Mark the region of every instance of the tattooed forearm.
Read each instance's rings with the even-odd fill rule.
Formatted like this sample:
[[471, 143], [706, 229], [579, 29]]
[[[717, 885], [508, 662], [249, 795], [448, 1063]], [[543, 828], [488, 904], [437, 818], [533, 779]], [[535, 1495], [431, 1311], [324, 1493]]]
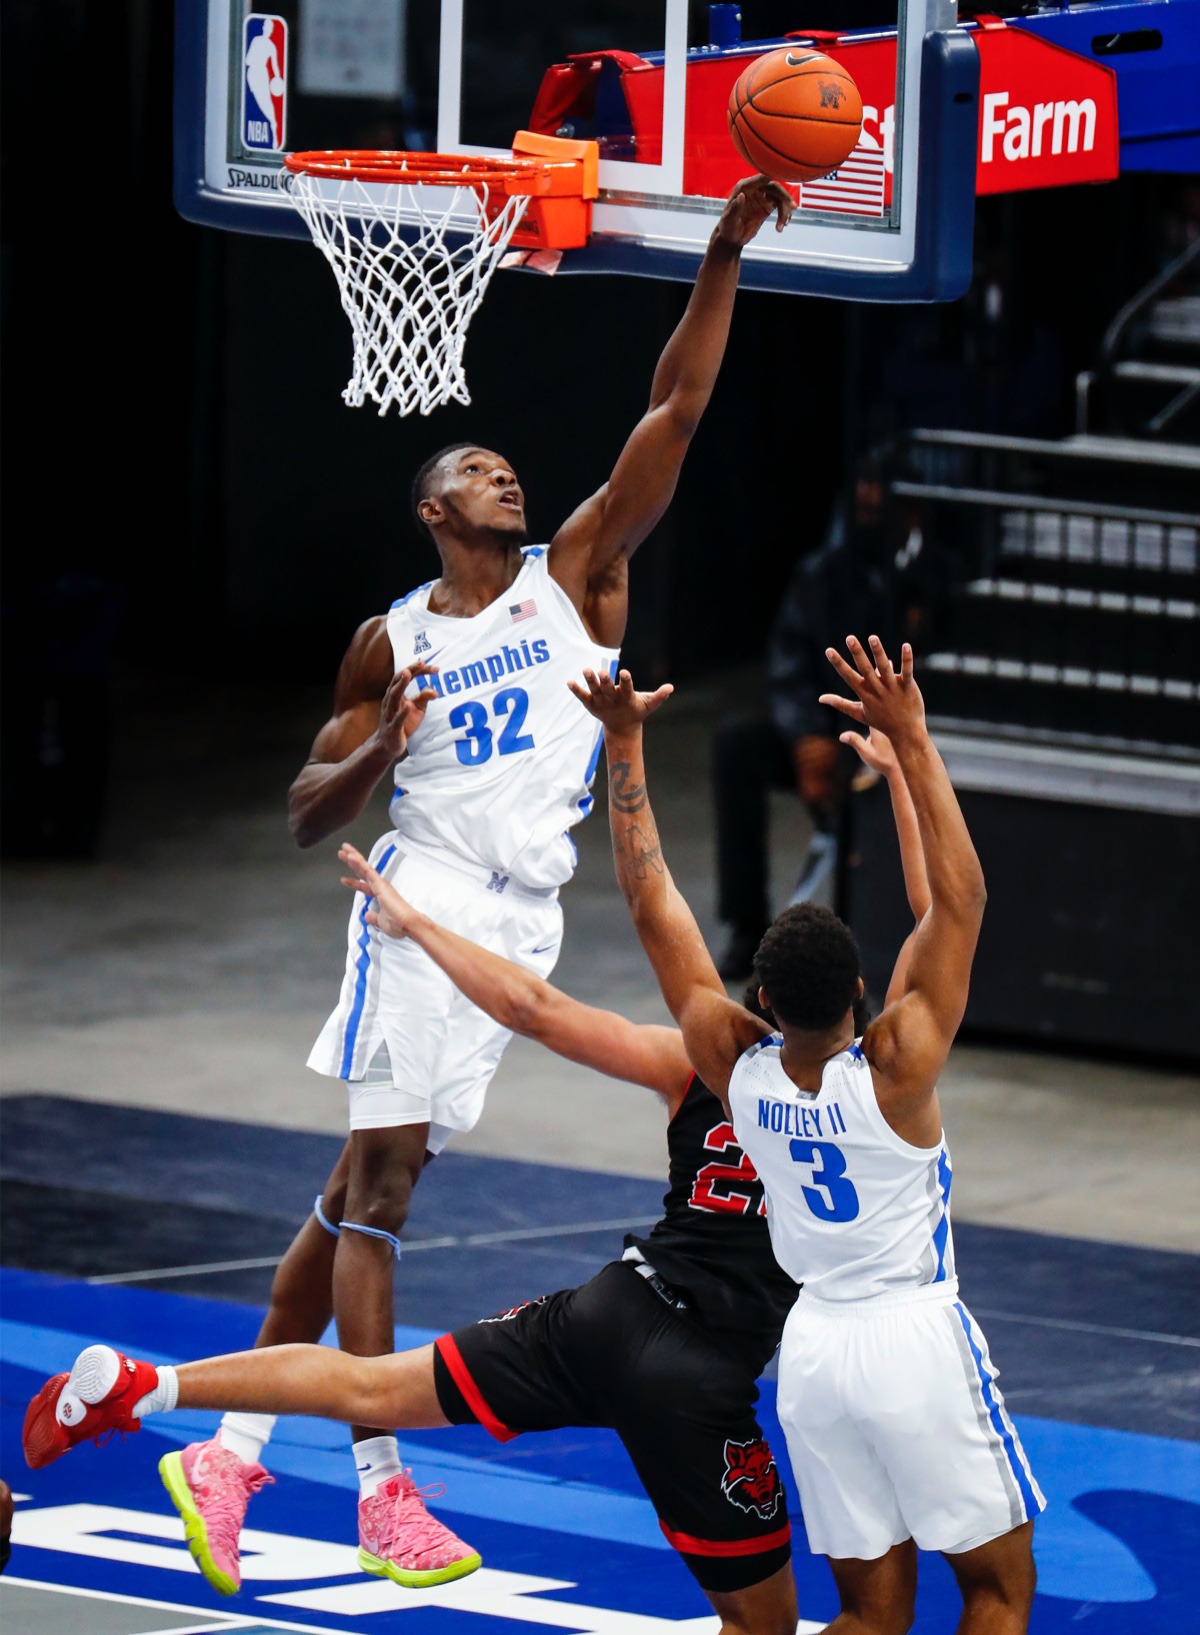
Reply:
[[647, 806], [647, 794], [645, 782], [636, 782], [631, 775], [631, 764], [626, 761], [613, 763], [609, 769], [610, 805], [613, 810], [624, 815], [630, 815], [641, 811]]
[[644, 881], [651, 873], [661, 876], [665, 871], [661, 844], [652, 825], [647, 833], [634, 823], [622, 836], [613, 837], [619, 871], [627, 873], [638, 881]]

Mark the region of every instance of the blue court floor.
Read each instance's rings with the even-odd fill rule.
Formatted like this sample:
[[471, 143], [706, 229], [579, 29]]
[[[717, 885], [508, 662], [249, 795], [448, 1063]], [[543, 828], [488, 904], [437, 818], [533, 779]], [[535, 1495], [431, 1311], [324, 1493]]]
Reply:
[[[277, 1481], [254, 1500], [246, 1542], [246, 1588], [237, 1601], [221, 1601], [194, 1570], [154, 1466], [164, 1449], [208, 1432], [216, 1416], [183, 1414], [153, 1419], [123, 1446], [85, 1447], [40, 1473], [25, 1469], [18, 1438], [25, 1402], [43, 1378], [96, 1338], [162, 1361], [252, 1344], [275, 1259], [304, 1215], [340, 1144], [325, 1137], [31, 1096], [4, 1102], [0, 1469], [19, 1495], [13, 1557], [0, 1597], [5, 1635], [73, 1629], [92, 1635], [272, 1628], [440, 1635], [503, 1635], [536, 1625], [588, 1635], [696, 1635], [715, 1626], [704, 1599], [663, 1539], [622, 1448], [609, 1433], [580, 1430], [498, 1444], [478, 1428], [405, 1434], [401, 1446], [419, 1481], [446, 1484], [435, 1508], [482, 1551], [485, 1569], [462, 1583], [414, 1594], [360, 1575], [355, 1568], [354, 1476], [345, 1428], [307, 1420], [282, 1421], [266, 1459]], [[986, 1328], [1009, 1403], [1050, 1506], [1037, 1531], [1039, 1589], [1033, 1626], [1042, 1635], [1183, 1635], [1200, 1630], [1200, 1257], [973, 1226], [956, 1228], [964, 1296]], [[658, 1183], [447, 1153], [422, 1178], [398, 1283], [401, 1347], [541, 1292], [581, 1281], [618, 1252], [625, 1228], [654, 1218], [663, 1188]], [[836, 1610], [828, 1573], [798, 1536], [796, 1560], [803, 1631], [818, 1629]], [[923, 1558], [917, 1630], [952, 1630], [957, 1597], [943, 1562]], [[763, 1381], [763, 1425], [783, 1464], [771, 1379]]]

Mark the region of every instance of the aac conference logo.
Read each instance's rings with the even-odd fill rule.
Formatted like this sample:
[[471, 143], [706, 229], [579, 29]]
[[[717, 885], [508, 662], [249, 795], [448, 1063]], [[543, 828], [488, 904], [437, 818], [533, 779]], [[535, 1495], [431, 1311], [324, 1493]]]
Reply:
[[243, 43], [243, 78], [242, 143], [247, 150], [278, 152], [284, 148], [286, 129], [287, 66], [287, 23], [282, 17], [266, 14], [251, 14], [245, 19]]

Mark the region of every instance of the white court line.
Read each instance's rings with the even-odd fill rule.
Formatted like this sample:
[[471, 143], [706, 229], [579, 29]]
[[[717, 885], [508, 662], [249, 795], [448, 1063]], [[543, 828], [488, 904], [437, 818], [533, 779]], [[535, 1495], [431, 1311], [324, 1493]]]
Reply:
[[209, 1622], [184, 1626], [166, 1626], [158, 1631], [140, 1632], [140, 1635], [219, 1635], [219, 1632], [229, 1630], [237, 1631], [253, 1627], [260, 1620], [241, 1617], [234, 1620], [218, 1622]]
[[989, 1319], [1006, 1320], [1029, 1325], [1134, 1339], [1200, 1349], [1200, 1338], [1174, 1335], [1165, 1333], [1089, 1323], [1085, 1321], [1048, 1318], [991, 1309], [971, 1307], [973, 1315]]
[[[653, 1225], [660, 1217], [651, 1217], [574, 1223], [545, 1227], [519, 1229], [460, 1237], [452, 1236], [404, 1241], [403, 1254], [454, 1247], [485, 1247], [508, 1242], [557, 1237]], [[85, 1282], [92, 1286], [120, 1285], [162, 1279], [173, 1279], [230, 1271], [273, 1268], [281, 1264], [282, 1255], [147, 1269], [121, 1274], [105, 1274], [86, 1278]]]
[[[191, 1615], [206, 1620], [203, 1625], [189, 1627], [210, 1630], [234, 1630], [260, 1627], [309, 1635], [345, 1635], [345, 1630], [334, 1630], [327, 1627], [281, 1621], [257, 1614], [230, 1615], [218, 1622], [223, 1616], [206, 1609], [109, 1591], [103, 1591], [20, 1577], [6, 1572], [0, 1580], [0, 1586], [13, 1585], [49, 1593]], [[187, 1635], [186, 1630], [168, 1630], [165, 1635]]]

